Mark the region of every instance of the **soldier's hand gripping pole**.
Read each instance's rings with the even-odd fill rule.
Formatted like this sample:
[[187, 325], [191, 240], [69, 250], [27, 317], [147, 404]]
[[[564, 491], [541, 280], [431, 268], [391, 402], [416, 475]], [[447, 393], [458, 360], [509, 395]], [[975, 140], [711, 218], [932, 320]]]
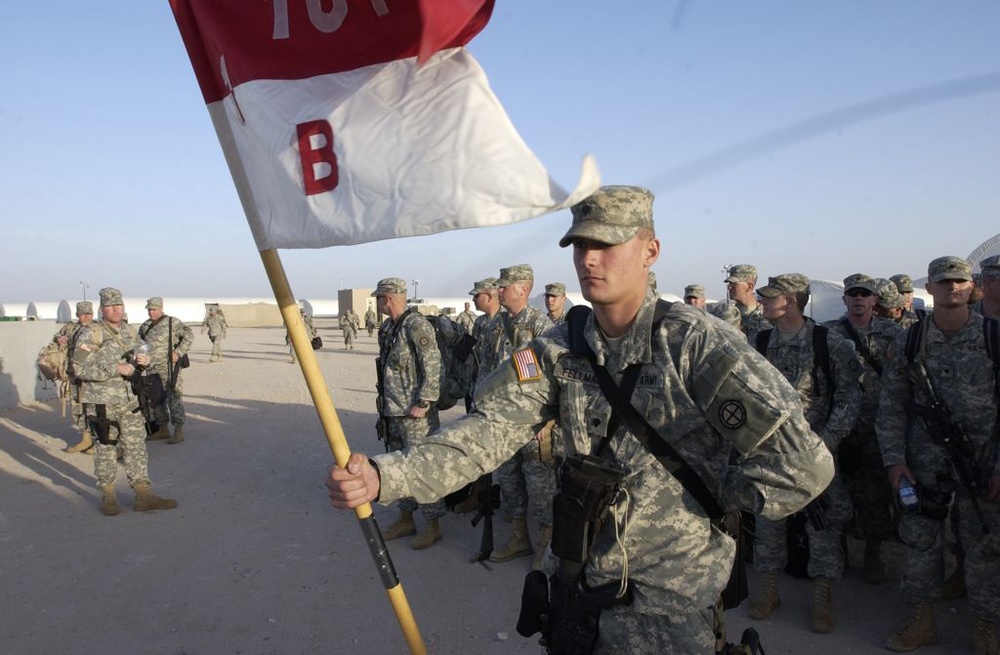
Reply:
[[[327, 387], [318, 366], [317, 360], [279, 257], [276, 250], [262, 250], [260, 254], [299, 363], [337, 466], [345, 467], [350, 457], [350, 450]], [[356, 507], [355, 513], [411, 653], [424, 655], [426, 650], [385, 544], [374, 518], [370, 503]]]

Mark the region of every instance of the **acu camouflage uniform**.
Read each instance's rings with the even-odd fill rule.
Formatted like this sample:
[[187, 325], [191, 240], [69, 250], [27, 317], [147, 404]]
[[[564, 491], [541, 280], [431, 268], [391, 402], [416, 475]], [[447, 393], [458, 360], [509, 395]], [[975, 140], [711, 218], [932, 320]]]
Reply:
[[[654, 334], [652, 324], [656, 295], [649, 291], [633, 325], [626, 334], [609, 345], [590, 316], [584, 334], [598, 360], [619, 383], [630, 364], [642, 367], [632, 403], [697, 472], [724, 510], [745, 509], [776, 520], [800, 509], [830, 480], [833, 470], [830, 454], [808, 427], [795, 391], [734, 331], [698, 310], [676, 303]], [[712, 609], [728, 579], [735, 552], [734, 540], [713, 526], [700, 504], [619, 421], [601, 457], [624, 472], [624, 491], [617, 496], [585, 566], [586, 583], [592, 586], [628, 580], [634, 595], [633, 604], [605, 610], [600, 617], [598, 653], [677, 654], [714, 653]], [[412, 495], [427, 501], [453, 491], [504, 461], [531, 441], [537, 425], [558, 417], [566, 453], [594, 453], [608, 432], [612, 409], [598, 385], [589, 360], [568, 351], [568, 326], [561, 325], [534, 340], [527, 349], [538, 358], [538, 377], [524, 378], [510, 359], [478, 386], [477, 411], [431, 435], [422, 447], [374, 458], [381, 474], [381, 503]]]
[[[138, 335], [151, 346], [151, 361], [148, 371], [160, 374], [166, 395], [165, 402], [153, 408], [151, 420], [161, 427], [171, 423], [176, 427], [184, 424], [186, 415], [182, 400], [183, 392], [182, 369], [172, 362], [171, 352], [176, 352], [180, 358], [188, 353], [193, 344], [193, 332], [184, 322], [177, 318], [164, 314], [157, 322], [147, 319], [139, 329]], [[171, 334], [175, 344], [171, 347], [170, 340]]]
[[[145, 420], [138, 408], [138, 402], [131, 389], [130, 381], [118, 374], [117, 365], [126, 362], [126, 354], [140, 346], [140, 340], [136, 328], [123, 321], [117, 331], [107, 323], [95, 322], [79, 331], [73, 361], [75, 375], [82, 381], [81, 398], [86, 416], [98, 416], [98, 405], [104, 405], [108, 419], [118, 426], [112, 425], [110, 438], [118, 441], [124, 452], [124, 465], [127, 478], [131, 486], [149, 483]], [[95, 434], [95, 475], [99, 486], [114, 485], [117, 472], [116, 443], [103, 444], [98, 442]]]
[[[378, 335], [380, 357], [377, 363], [382, 365], [382, 392], [377, 399], [377, 408], [385, 423], [386, 431], [386, 447], [388, 451], [401, 451], [425, 441], [428, 435], [440, 426], [436, 401], [440, 395], [441, 357], [434, 328], [428, 320], [415, 311], [407, 310], [395, 320], [387, 318], [380, 328]], [[419, 506], [428, 522], [446, 514], [443, 496], [424, 500]], [[425, 418], [413, 418], [408, 415], [409, 408], [422, 401], [430, 402]], [[399, 509], [403, 512], [413, 512], [419, 505], [411, 496], [399, 500]]]
[[[868, 327], [862, 328], [847, 325], [848, 318], [844, 317], [824, 324], [848, 341], [854, 341], [851, 331], [856, 335], [859, 343], [855, 343], [861, 370], [860, 380], [861, 394], [860, 410], [852, 432], [840, 443], [837, 455], [838, 471], [848, 490], [857, 513], [860, 530], [866, 539], [887, 540], [892, 536], [892, 513], [893, 499], [875, 430], [881, 384], [881, 376], [888, 359], [887, 351], [901, 328], [891, 320], [875, 316]], [[868, 351], [871, 361], [863, 354]]]
[[466, 309], [459, 313], [455, 320], [460, 325], [471, 335], [473, 335], [473, 329], [478, 317], [476, 313], [470, 309]]
[[[944, 578], [944, 521], [952, 495], [957, 493], [958, 527], [959, 541], [965, 549], [965, 578], [970, 609], [977, 618], [995, 623], [1000, 620], [1000, 504], [988, 502], [983, 496], [978, 500], [991, 534], [984, 534], [967, 493], [957, 487], [945, 449], [936, 443], [923, 421], [906, 406], [909, 400], [925, 406], [930, 400], [914, 382], [905, 351], [908, 330], [896, 336], [883, 378], [876, 428], [886, 466], [906, 465], [917, 479], [921, 510], [918, 514], [900, 513], [899, 536], [907, 546], [907, 558], [901, 586], [905, 601], [911, 604], [927, 603], [939, 599]], [[925, 343], [918, 348], [914, 361], [923, 361], [938, 397], [949, 409], [954, 421], [961, 424], [973, 445], [979, 465], [986, 477], [1000, 475], [997, 453], [998, 427], [998, 404], [992, 363], [984, 347], [983, 316], [971, 311], [969, 319], [957, 333], [947, 337], [933, 324], [933, 313], [921, 323], [925, 326]]]
[[221, 343], [225, 337], [228, 326], [225, 317], [219, 310], [209, 313], [204, 322], [202, 327], [207, 327], [210, 340], [212, 343], [212, 349], [210, 357], [210, 361], [214, 361], [221, 360], [222, 356]]
[[[798, 392], [808, 424], [822, 439], [829, 451], [835, 454], [842, 440], [850, 434], [859, 412], [861, 393], [859, 384], [860, 366], [851, 343], [832, 331], [827, 334], [830, 375], [832, 379], [827, 379], [822, 367], [816, 366], [813, 347], [813, 332], [817, 325], [808, 317], [800, 332], [786, 340], [776, 328], [771, 332], [765, 357]], [[851, 517], [853, 510], [848, 492], [839, 475], [835, 475], [829, 486], [816, 502], [825, 516], [827, 528], [818, 530], [808, 521], [806, 526], [810, 547], [808, 574], [812, 577], [838, 579], [843, 576], [844, 554], [841, 548], [841, 535], [843, 527]], [[781, 570], [787, 565], [786, 522], [758, 518], [754, 554], [755, 569], [764, 572]]]
[[70, 399], [72, 421], [74, 426], [82, 432], [88, 430], [84, 420], [83, 407], [80, 398], [80, 388], [81, 382], [74, 374], [73, 358], [77, 338], [84, 325], [78, 321], [64, 324], [61, 328], [53, 337], [52, 342], [58, 342], [62, 337], [66, 337], [67, 359], [67, 378], [65, 390], [60, 387], [60, 393], [64, 398], [66, 393]]

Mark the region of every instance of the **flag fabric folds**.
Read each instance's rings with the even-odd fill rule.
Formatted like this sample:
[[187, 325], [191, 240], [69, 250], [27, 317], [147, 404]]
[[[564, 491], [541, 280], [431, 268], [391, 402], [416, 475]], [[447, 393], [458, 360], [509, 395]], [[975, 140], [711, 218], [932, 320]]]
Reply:
[[600, 186], [596, 164], [587, 156], [578, 185], [571, 194], [559, 187], [517, 133], [475, 59], [464, 45], [484, 27], [492, 10], [493, 0], [425, 0], [403, 3], [380, 0], [273, 0], [254, 4], [239, 0], [171, 0], [171, 5], [259, 249], [325, 247], [516, 222], [570, 206]]

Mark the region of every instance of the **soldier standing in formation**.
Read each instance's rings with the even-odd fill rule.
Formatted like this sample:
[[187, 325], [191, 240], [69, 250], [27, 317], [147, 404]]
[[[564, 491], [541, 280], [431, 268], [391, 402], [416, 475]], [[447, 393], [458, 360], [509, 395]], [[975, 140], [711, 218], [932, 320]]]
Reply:
[[455, 321], [465, 329], [468, 334], [472, 335], [473, 327], [477, 318], [476, 313], [471, 308], [470, 302], [465, 302], [463, 311], [455, 318]]
[[80, 387], [82, 383], [74, 374], [73, 361], [76, 340], [82, 328], [90, 325], [93, 320], [93, 304], [89, 301], [81, 301], [76, 304], [76, 310], [77, 322], [66, 323], [54, 336], [52, 340], [67, 348], [67, 389], [70, 399], [72, 420], [74, 425], [81, 433], [81, 440], [75, 445], [64, 449], [67, 453], [90, 452], [94, 444], [92, 436], [84, 419], [83, 408], [80, 398]]
[[[619, 482], [607, 510], [597, 513], [591, 540], [583, 542], [561, 532], [552, 541], [582, 554], [582, 572], [570, 580], [571, 554], [559, 549], [559, 573], [553, 575], [552, 602], [569, 611], [557, 590], [584, 584], [591, 589], [609, 589], [608, 602], [588, 609], [598, 633], [564, 629], [564, 622], [554, 621], [545, 637], [553, 647], [565, 646], [567, 634], [573, 645], [608, 652], [714, 654], [714, 606], [728, 578], [735, 552], [733, 540], [713, 524], [696, 496], [672, 474], [615, 414], [595, 378], [597, 368], [606, 369], [618, 385], [623, 378], [637, 382], [630, 401], [658, 433], [653, 436], [682, 453], [723, 510], [744, 509], [776, 520], [800, 509], [822, 490], [833, 474], [832, 457], [808, 427], [795, 391], [733, 329], [678, 302], [659, 323], [654, 321], [658, 298], [648, 287], [648, 272], [659, 256], [660, 244], [653, 231], [651, 192], [637, 187], [605, 187], [573, 207], [573, 224], [559, 244], [570, 245], [583, 296], [595, 307], [582, 334], [594, 357], [570, 350], [568, 323], [530, 341], [477, 387], [477, 411], [447, 425], [415, 448], [372, 458], [354, 452], [346, 469], [332, 467], [327, 484], [334, 507], [350, 508], [378, 499], [382, 504], [414, 493], [429, 501], [463, 486], [533, 442], [535, 425], [559, 417], [568, 467], [587, 461]], [[559, 523], [558, 530], [582, 525]], [[569, 484], [559, 490], [569, 498]]]
[[[377, 361], [379, 386], [376, 402], [387, 451], [393, 453], [421, 444], [440, 425], [436, 402], [440, 393], [441, 357], [434, 328], [420, 313], [407, 308], [406, 285], [404, 279], [392, 277], [380, 280], [373, 294], [377, 301], [379, 313], [388, 317], [379, 330], [379, 357]], [[439, 519], [445, 514], [445, 503], [438, 498], [423, 501], [419, 506], [426, 521], [425, 529], [418, 535], [413, 515], [419, 504], [411, 496], [399, 498], [399, 516], [383, 533], [385, 541], [417, 534], [410, 544], [413, 549], [420, 550], [428, 548], [443, 537]]]
[[222, 349], [221, 345], [222, 341], [225, 337], [228, 326], [223, 313], [218, 307], [210, 307], [202, 328], [202, 334], [207, 327], [209, 337], [212, 344], [212, 349], [209, 361], [210, 363], [222, 360]]
[[973, 305], [973, 309], [987, 318], [1000, 319], [1000, 255], [995, 255], [985, 259], [980, 262], [983, 290], [983, 298]]
[[[996, 443], [998, 412], [996, 365], [986, 350], [984, 318], [967, 305], [973, 282], [970, 263], [957, 257], [941, 257], [929, 263], [927, 289], [935, 301], [932, 313], [897, 336], [884, 373], [876, 428], [892, 490], [898, 494], [903, 480], [916, 487], [917, 507], [900, 513], [899, 537], [907, 547], [901, 589], [912, 614], [906, 627], [888, 637], [885, 647], [903, 653], [939, 641], [932, 603], [940, 597], [944, 580], [943, 547], [944, 521], [954, 495], [957, 503], [959, 540], [965, 551], [964, 567], [969, 606], [976, 619], [972, 636], [975, 655], [995, 655], [1000, 652], [996, 637], [996, 623], [1000, 617], [1000, 548], [997, 540], [1000, 533], [1000, 475]], [[943, 442], [945, 435], [928, 410], [938, 400], [968, 438], [967, 464], [971, 473], [981, 476], [970, 490], [956, 478], [955, 467]]]
[[706, 305], [706, 300], [704, 287], [701, 285], [689, 285], [685, 287], [683, 298], [683, 302], [688, 305], [704, 310]]
[[130, 379], [139, 367], [149, 366], [150, 355], [134, 354], [141, 342], [135, 328], [124, 322], [124, 307], [120, 290], [108, 287], [100, 290], [102, 320], [81, 329], [77, 338], [73, 363], [75, 375], [82, 381], [81, 395], [86, 419], [96, 440], [94, 464], [97, 483], [102, 493], [101, 512], [109, 517], [121, 512], [116, 497], [115, 481], [117, 476], [116, 445], [122, 445], [126, 476], [135, 493], [135, 511], [146, 511], [176, 508], [176, 500], [157, 497], [150, 490], [144, 417], [138, 410], [138, 401], [132, 390]]
[[881, 555], [881, 543], [892, 537], [892, 512], [893, 500], [875, 431], [882, 372], [887, 360], [887, 351], [901, 328], [895, 322], [875, 316], [876, 281], [863, 273], [845, 277], [843, 300], [847, 311], [841, 318], [824, 324], [854, 345], [861, 367], [860, 379], [862, 395], [860, 412], [851, 432], [840, 444], [838, 452], [838, 471], [849, 491], [855, 508], [860, 529], [865, 541], [864, 562], [864, 580], [872, 584], [888, 582], [888, 576]]
[[[527, 519], [529, 511], [538, 524], [537, 549], [544, 552], [551, 537], [552, 513], [552, 500], [555, 493], [556, 481], [551, 439], [552, 423], [547, 423], [536, 432], [536, 439], [526, 444], [512, 457], [496, 469], [495, 478], [500, 487], [505, 517], [511, 522], [512, 534], [507, 544], [491, 553], [490, 561], [505, 562], [518, 557], [531, 556], [535, 550], [532, 546]], [[502, 362], [553, 326], [545, 313], [528, 304], [533, 284], [533, 271], [530, 265], [523, 264], [501, 269], [498, 281], [499, 302], [506, 311], [500, 314], [495, 322], [496, 361]]]
[[[861, 397], [858, 381], [860, 367], [851, 343], [802, 314], [810, 295], [809, 279], [804, 274], [792, 273], [769, 278], [767, 286], [758, 289], [763, 305], [763, 316], [775, 325], [773, 329], [758, 333], [756, 347], [798, 392], [808, 424], [821, 438], [830, 452], [836, 454], [841, 441], [849, 435], [858, 415]], [[827, 633], [835, 628], [831, 584], [843, 576], [844, 555], [841, 545], [842, 530], [853, 514], [850, 497], [839, 475], [835, 476], [818, 501], [814, 501], [806, 527], [810, 550], [807, 573], [813, 580], [813, 595], [809, 626], [816, 633]], [[780, 604], [777, 573], [788, 564], [787, 523], [757, 516], [754, 549], [754, 566], [761, 574], [761, 589], [749, 606], [749, 616], [759, 620], [767, 618]]]
[[566, 289], [563, 283], [556, 282], [545, 285], [545, 303], [549, 320], [555, 325], [564, 322], [566, 311], [565, 307], [566, 301]]
[[[194, 338], [192, 330], [180, 319], [164, 314], [162, 297], [151, 297], [146, 304], [148, 318], [139, 329], [139, 337], [152, 347], [149, 371], [160, 375], [166, 394], [165, 402], [155, 405], [150, 419], [157, 424], [157, 430], [148, 436], [147, 440], [167, 439], [171, 445], [184, 441], [183, 427], [186, 415], [182, 400], [183, 392], [182, 371]], [[172, 436], [169, 427], [170, 423], [174, 429]]]
[[875, 282], [876, 290], [875, 295], [876, 301], [873, 311], [875, 315], [890, 320], [898, 325], [902, 329], [909, 325], [902, 323], [905, 300], [899, 292], [895, 283], [885, 278], [877, 278]]
[[755, 290], [758, 274], [755, 266], [748, 264], [737, 264], [729, 267], [726, 282], [729, 299], [734, 303], [741, 313], [741, 331], [747, 336], [748, 342], [752, 344], [756, 342], [756, 336], [759, 331], [768, 329], [772, 326], [763, 316], [763, 309], [755, 294]]

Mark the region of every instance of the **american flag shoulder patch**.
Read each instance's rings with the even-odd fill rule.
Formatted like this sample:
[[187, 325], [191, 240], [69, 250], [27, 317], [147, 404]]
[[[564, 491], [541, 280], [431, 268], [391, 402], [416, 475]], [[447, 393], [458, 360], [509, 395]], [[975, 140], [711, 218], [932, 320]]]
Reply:
[[537, 356], [531, 348], [527, 348], [513, 352], [512, 358], [519, 382], [538, 380], [542, 377], [541, 370]]

